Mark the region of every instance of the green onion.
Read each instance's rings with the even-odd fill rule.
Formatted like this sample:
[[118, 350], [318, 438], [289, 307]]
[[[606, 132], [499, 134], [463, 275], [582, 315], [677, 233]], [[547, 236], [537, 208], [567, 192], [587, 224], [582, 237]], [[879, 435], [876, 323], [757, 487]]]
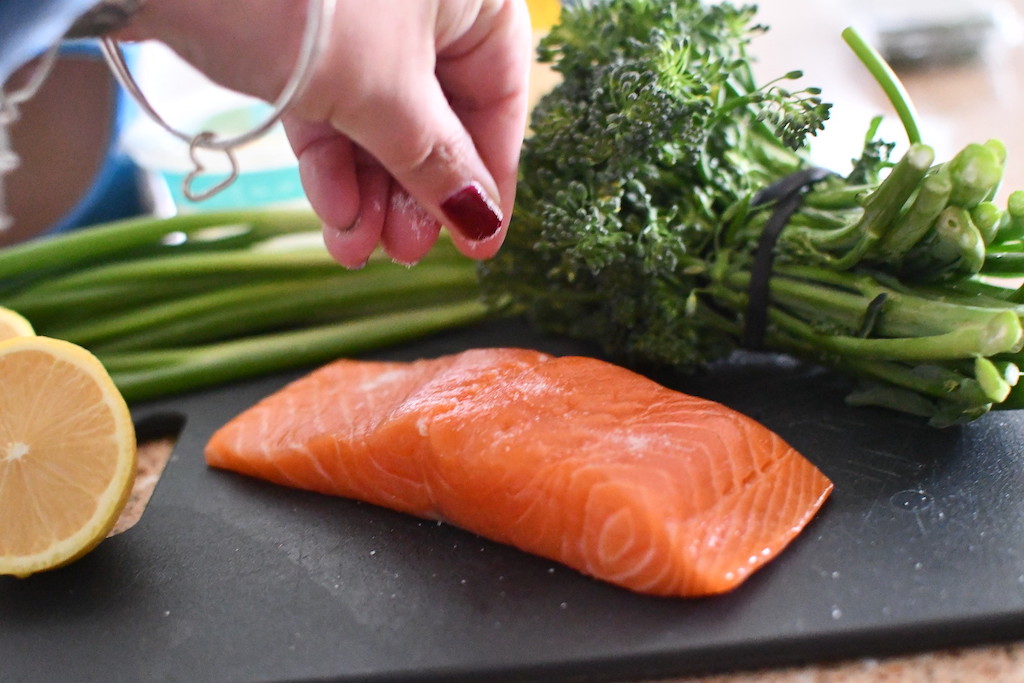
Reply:
[[99, 357], [127, 401], [135, 402], [202, 388], [273, 372], [324, 363], [345, 355], [371, 351], [481, 321], [488, 315], [486, 308], [473, 299], [431, 307], [421, 307], [366, 316], [353, 320], [272, 334], [248, 337], [215, 344], [169, 350], [100, 353]]
[[197, 213], [164, 219], [146, 217], [108, 224], [0, 250], [0, 303], [27, 316], [39, 333], [79, 343], [99, 355], [128, 401], [152, 399], [230, 381], [332, 360], [340, 355], [368, 351], [472, 323], [488, 315], [478, 296], [475, 266], [444, 237], [415, 269], [396, 264], [377, 252], [362, 270], [348, 271], [337, 265], [322, 246], [319, 221], [310, 211], [249, 211]]

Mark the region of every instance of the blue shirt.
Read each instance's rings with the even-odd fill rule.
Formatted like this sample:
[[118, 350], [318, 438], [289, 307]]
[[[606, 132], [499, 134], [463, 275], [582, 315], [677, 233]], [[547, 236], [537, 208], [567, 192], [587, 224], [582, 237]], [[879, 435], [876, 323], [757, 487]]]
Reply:
[[77, 18], [86, 12], [98, 0], [3, 0], [0, 4], [0, 83], [5, 82], [15, 70], [52, 46], [67, 32]]
[[[0, 84], [4, 83], [14, 71], [58, 42], [78, 17], [95, 4], [98, 0], [0, 0]], [[61, 231], [139, 214], [144, 210], [136, 167], [118, 147], [118, 133], [130, 111], [130, 103], [122, 90], [118, 87], [114, 109], [117, 113], [113, 128], [114, 132], [104, 161], [92, 185], [78, 204], [50, 230]], [[63, 47], [62, 52], [101, 58], [96, 45], [87, 41], [76, 41]]]

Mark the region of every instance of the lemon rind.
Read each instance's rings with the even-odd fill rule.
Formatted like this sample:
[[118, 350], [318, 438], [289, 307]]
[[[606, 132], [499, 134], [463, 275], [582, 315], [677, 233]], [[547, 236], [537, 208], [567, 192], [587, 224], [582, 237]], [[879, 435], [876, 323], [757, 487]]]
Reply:
[[101, 362], [90, 352], [82, 347], [63, 340], [42, 336], [28, 336], [0, 340], [0, 356], [21, 350], [35, 350], [45, 352], [85, 370], [96, 380], [115, 423], [114, 442], [120, 446], [116, 469], [106, 489], [99, 495], [96, 510], [87, 522], [73, 534], [52, 544], [44, 551], [28, 555], [0, 555], [0, 575], [7, 574], [22, 577], [66, 565], [80, 558], [92, 550], [105, 538], [116, 522], [130, 495], [137, 468], [137, 453], [135, 429], [129, 408]]

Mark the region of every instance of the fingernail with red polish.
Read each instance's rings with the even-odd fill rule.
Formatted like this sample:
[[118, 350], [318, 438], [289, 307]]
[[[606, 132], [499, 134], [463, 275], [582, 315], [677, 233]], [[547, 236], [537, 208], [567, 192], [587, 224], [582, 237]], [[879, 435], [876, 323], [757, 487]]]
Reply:
[[448, 197], [441, 205], [442, 210], [451, 222], [453, 227], [466, 237], [473, 240], [483, 240], [492, 236], [499, 230], [503, 219], [499, 208], [487, 198], [479, 184], [471, 183]]

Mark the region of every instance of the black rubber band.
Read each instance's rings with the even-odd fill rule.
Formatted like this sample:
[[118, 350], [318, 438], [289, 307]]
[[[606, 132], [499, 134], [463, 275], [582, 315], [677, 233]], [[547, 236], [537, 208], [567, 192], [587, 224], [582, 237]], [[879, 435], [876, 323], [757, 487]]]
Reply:
[[759, 239], [748, 288], [748, 298], [743, 341], [744, 348], [761, 349], [767, 324], [770, 279], [772, 274], [775, 248], [778, 238], [789, 219], [801, 206], [804, 191], [810, 186], [832, 174], [827, 169], [812, 167], [792, 174], [761, 190], [753, 199], [752, 205], [756, 206], [774, 201], [775, 206], [766, 223]]

